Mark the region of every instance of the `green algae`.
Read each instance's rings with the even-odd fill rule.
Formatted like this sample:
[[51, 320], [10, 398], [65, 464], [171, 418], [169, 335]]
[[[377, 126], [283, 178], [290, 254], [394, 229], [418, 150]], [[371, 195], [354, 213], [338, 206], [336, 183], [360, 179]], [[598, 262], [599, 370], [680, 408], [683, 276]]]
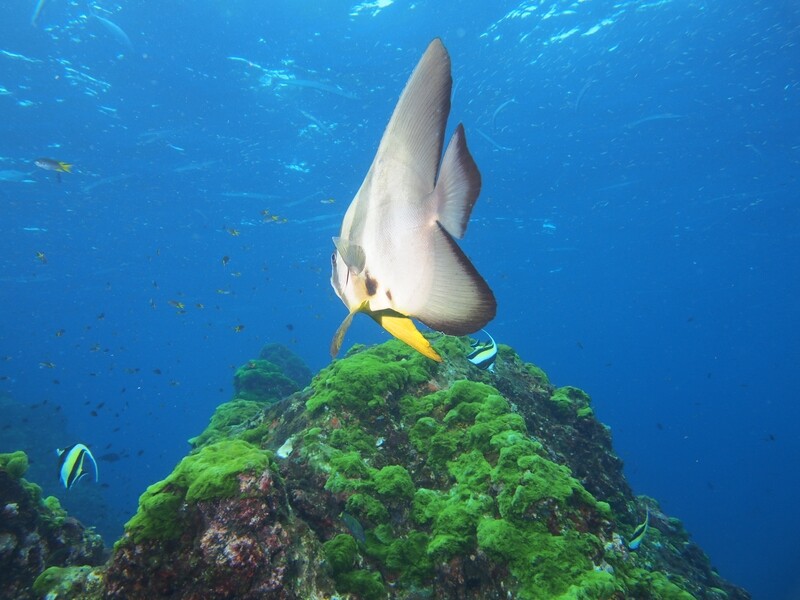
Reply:
[[73, 566], [65, 567], [51, 566], [44, 570], [33, 582], [32, 589], [37, 596], [50, 598], [63, 597], [86, 597], [84, 596], [72, 596], [76, 592], [84, 592], [93, 583], [99, 583], [99, 578], [92, 573], [92, 567], [86, 566]]
[[300, 389], [300, 385], [285, 375], [282, 368], [267, 360], [255, 359], [249, 361], [237, 369], [234, 375], [234, 384], [235, 398], [263, 403], [275, 403]]
[[29, 465], [28, 457], [24, 451], [16, 451], [11, 453], [4, 453], [0, 454], [0, 469], [5, 471], [14, 479], [21, 479], [27, 470]]
[[[53, 528], [59, 528], [63, 526], [69, 514], [63, 508], [58, 498], [54, 496], [48, 496], [42, 500], [41, 506], [45, 509], [41, 511], [40, 515], [43, 521], [49, 526]], [[37, 494], [41, 494], [41, 489], [40, 487]]]
[[550, 400], [558, 409], [564, 413], [575, 413], [579, 416], [586, 416], [591, 413], [590, 404], [591, 400], [588, 394], [582, 390], [578, 388], [570, 386], [565, 386], [556, 389], [551, 396]]
[[378, 408], [385, 405], [387, 398], [408, 385], [418, 385], [429, 379], [432, 367], [430, 360], [417, 353], [409, 355], [401, 342], [394, 340], [367, 352], [351, 353], [346, 359], [336, 361], [319, 373], [312, 382], [314, 393], [306, 404], [307, 410], [312, 413], [322, 408], [343, 408], [356, 411]]
[[650, 571], [638, 568], [633, 570], [628, 577], [629, 585], [629, 591], [635, 593], [647, 593], [649, 597], [655, 600], [695, 600], [694, 596], [688, 592], [675, 582], [671, 581], [665, 574], [659, 571]]
[[373, 476], [374, 487], [377, 494], [386, 497], [387, 500], [396, 501], [403, 501], [410, 500], [414, 495], [415, 487], [410, 475], [404, 467], [397, 465], [389, 465], [375, 472]]
[[553, 535], [548, 532], [536, 531], [534, 527], [522, 527], [505, 519], [484, 519], [479, 524], [477, 535], [478, 547], [497, 560], [508, 564], [512, 573], [520, 583], [518, 597], [527, 600], [548, 600], [554, 598], [604, 598], [610, 588], [614, 592], [614, 582], [605, 575], [598, 577], [589, 557], [601, 551], [601, 544], [595, 536], [574, 531], [568, 531], [562, 535]]
[[312, 378], [312, 372], [304, 362], [286, 346], [276, 343], [269, 343], [262, 347], [258, 357], [260, 359], [268, 361], [280, 368], [281, 372], [288, 378], [294, 382], [299, 388], [304, 388], [309, 384]]
[[376, 438], [370, 435], [361, 427], [354, 425], [349, 425], [334, 430], [330, 433], [328, 441], [329, 445], [340, 450], [355, 450], [366, 456], [371, 456], [375, 454], [376, 450]]
[[539, 367], [532, 364], [529, 363], [525, 364], [525, 368], [530, 375], [542, 386], [549, 386], [550, 382], [548, 377], [544, 371]]
[[140, 498], [138, 511], [126, 524], [125, 529], [136, 542], [145, 539], [156, 539], [167, 540], [179, 537], [185, 524], [183, 513], [184, 504], [217, 498], [229, 497], [238, 493], [239, 487], [238, 473], [247, 472], [262, 473], [271, 463], [271, 454], [241, 440], [226, 440], [202, 447], [199, 451], [184, 458], [167, 478], [148, 487]]
[[347, 499], [346, 506], [346, 510], [360, 519], [365, 520], [372, 524], [377, 524], [385, 522], [389, 520], [389, 514], [386, 506], [371, 495], [366, 493], [357, 493], [352, 495]]
[[[220, 441], [231, 437], [254, 417], [263, 411], [263, 403], [250, 400], [243, 400], [239, 399], [224, 403], [218, 406], [212, 416], [209, 424], [199, 436], [190, 439], [189, 443], [195, 448]], [[252, 430], [245, 432], [252, 436]]]
[[336, 579], [338, 589], [346, 593], [350, 593], [363, 600], [383, 600], [386, 596], [386, 590], [380, 573], [360, 569], [341, 574]]
[[334, 574], [350, 571], [354, 566], [358, 554], [356, 541], [351, 535], [345, 534], [338, 534], [331, 540], [323, 544], [322, 549], [325, 557]]
[[323, 544], [322, 549], [327, 563], [340, 591], [353, 594], [357, 597], [368, 599], [377, 599], [385, 597], [385, 589], [381, 574], [363, 569], [355, 569], [358, 553], [356, 541], [350, 534], [337, 534], [334, 538]]

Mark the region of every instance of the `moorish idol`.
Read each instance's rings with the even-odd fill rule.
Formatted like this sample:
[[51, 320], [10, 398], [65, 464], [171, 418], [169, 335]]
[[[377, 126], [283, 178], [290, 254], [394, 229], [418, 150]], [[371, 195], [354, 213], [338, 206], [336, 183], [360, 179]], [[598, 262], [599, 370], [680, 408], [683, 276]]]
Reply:
[[69, 447], [56, 450], [59, 460], [58, 467], [59, 479], [66, 489], [70, 490], [83, 476], [88, 474], [86, 463], [87, 459], [91, 462], [94, 472], [96, 483], [98, 480], [98, 470], [96, 461], [87, 446], [79, 443]]

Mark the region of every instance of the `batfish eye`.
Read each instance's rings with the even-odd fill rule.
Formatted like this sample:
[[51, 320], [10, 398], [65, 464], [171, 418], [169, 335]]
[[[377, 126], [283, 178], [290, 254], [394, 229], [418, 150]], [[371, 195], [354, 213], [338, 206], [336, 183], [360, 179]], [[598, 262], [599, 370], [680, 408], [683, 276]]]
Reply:
[[336, 252], [333, 252], [331, 255], [331, 262], [332, 266], [336, 267]]

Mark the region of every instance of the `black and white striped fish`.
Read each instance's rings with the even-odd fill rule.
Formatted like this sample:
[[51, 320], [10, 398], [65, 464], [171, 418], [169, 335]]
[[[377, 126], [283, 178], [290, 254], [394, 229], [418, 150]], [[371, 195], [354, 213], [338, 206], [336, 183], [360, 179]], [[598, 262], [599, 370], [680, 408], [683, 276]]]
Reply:
[[56, 450], [59, 459], [58, 468], [59, 478], [61, 482], [67, 490], [72, 489], [76, 482], [89, 473], [86, 463], [87, 459], [91, 462], [94, 471], [95, 481], [98, 482], [98, 470], [96, 461], [87, 446], [79, 443], [69, 447]]
[[488, 336], [490, 341], [486, 342], [474, 341], [471, 345], [473, 349], [471, 353], [467, 355], [467, 359], [474, 365], [481, 369], [494, 373], [495, 362], [497, 357], [497, 345], [494, 339], [489, 333], [482, 329], [481, 331]]

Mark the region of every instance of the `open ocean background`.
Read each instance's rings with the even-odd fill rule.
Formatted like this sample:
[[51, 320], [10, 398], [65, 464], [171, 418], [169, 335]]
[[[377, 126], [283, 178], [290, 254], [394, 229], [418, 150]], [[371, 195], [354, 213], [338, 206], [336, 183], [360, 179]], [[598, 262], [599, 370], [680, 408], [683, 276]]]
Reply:
[[[548, 373], [553, 384], [579, 386], [591, 394], [597, 415], [611, 430], [634, 491], [657, 498], [666, 512], [681, 519], [723, 576], [748, 588], [758, 600], [800, 599], [800, 434], [800, 301], [800, 5], [794, 0], [577, 0], [320, 2], [235, 0], [85, 2], [45, 0], [34, 26], [34, 1], [4, 0], [0, 22], [0, 390], [0, 452], [25, 448], [35, 460], [28, 475], [113, 542], [146, 486], [164, 477], [188, 450], [186, 440], [202, 431], [216, 406], [232, 397], [232, 372], [269, 342], [285, 343], [316, 371], [327, 364], [330, 338], [346, 312], [329, 285], [329, 258], [343, 213], [364, 177], [402, 87], [431, 38], [441, 36], [452, 57], [455, 87], [448, 136], [460, 120], [483, 177], [483, 190], [462, 246], [495, 291], [500, 309], [488, 332]], [[57, 486], [55, 447], [85, 442], [100, 459], [100, 485], [84, 481], [68, 494]], [[388, 336], [367, 317], [357, 318], [344, 343], [378, 343]], [[42, 155], [75, 164], [61, 179], [32, 165]]]

